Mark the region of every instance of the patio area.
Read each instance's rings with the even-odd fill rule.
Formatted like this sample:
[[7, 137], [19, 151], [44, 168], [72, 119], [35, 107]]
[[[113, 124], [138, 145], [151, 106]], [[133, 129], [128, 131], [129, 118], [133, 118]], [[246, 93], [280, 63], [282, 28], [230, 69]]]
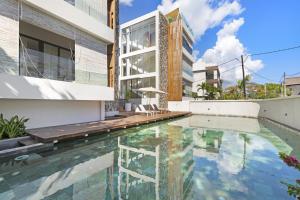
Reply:
[[191, 112], [169, 112], [162, 114], [158, 114], [151, 116], [130, 113], [123, 118], [110, 120], [85, 123], [67, 125], [51, 127], [41, 128], [28, 130], [29, 135], [34, 139], [39, 142], [47, 143], [51, 142], [55, 142], [77, 138], [82, 137], [87, 137], [93, 135], [110, 132], [116, 130], [132, 127], [164, 120], [169, 119], [181, 117], [191, 115]]

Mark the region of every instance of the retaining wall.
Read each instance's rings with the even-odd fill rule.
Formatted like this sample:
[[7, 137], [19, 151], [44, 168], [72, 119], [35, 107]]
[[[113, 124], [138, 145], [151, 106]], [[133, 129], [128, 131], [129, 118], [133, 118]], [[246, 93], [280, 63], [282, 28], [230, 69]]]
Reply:
[[194, 114], [208, 115], [225, 116], [249, 117], [253, 118], [257, 118], [261, 117], [266, 118], [284, 125], [297, 130], [300, 130], [300, 96], [298, 97], [292, 97], [272, 99], [262, 100], [249, 100], [227, 101], [184, 101], [180, 102], [170, 101], [168, 104], [169, 110], [174, 111], [186, 111], [191, 112]]

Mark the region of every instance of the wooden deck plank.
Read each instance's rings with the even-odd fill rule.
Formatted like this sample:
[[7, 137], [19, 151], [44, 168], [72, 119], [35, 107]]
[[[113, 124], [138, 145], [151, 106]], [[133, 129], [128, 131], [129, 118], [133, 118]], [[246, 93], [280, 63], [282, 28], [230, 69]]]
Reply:
[[29, 135], [36, 140], [40, 142], [49, 142], [73, 139], [79, 137], [83, 137], [87, 135], [101, 134], [109, 132], [115, 130], [127, 128], [163, 120], [173, 118], [185, 116], [192, 114], [188, 112], [169, 112], [171, 113], [159, 114], [152, 116], [139, 115], [135, 115], [124, 118], [105, 121], [90, 122], [88, 123], [75, 124], [59, 126], [42, 128], [28, 130]]

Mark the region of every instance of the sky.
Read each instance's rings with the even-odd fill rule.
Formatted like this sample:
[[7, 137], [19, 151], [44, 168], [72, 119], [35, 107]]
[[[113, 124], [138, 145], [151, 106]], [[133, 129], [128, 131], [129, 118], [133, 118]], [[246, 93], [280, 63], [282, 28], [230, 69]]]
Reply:
[[253, 54], [288, 48], [291, 47], [300, 46], [300, 0], [194, 0], [120, 0], [120, 24], [131, 20], [157, 9], [164, 13], [167, 13], [178, 6], [192, 28], [196, 39], [194, 46], [194, 54], [196, 61], [195, 68], [203, 68], [206, 66], [220, 64], [230, 60], [236, 59], [228, 64], [220, 66], [222, 77], [225, 83], [232, 84], [243, 77], [240, 62], [241, 55], [245, 55], [245, 65], [246, 73], [251, 75], [253, 82], [263, 83], [268, 82], [281, 82], [284, 72], [288, 75], [298, 74], [300, 77], [300, 48], [288, 51], [264, 55], [254, 56], [250, 56]]

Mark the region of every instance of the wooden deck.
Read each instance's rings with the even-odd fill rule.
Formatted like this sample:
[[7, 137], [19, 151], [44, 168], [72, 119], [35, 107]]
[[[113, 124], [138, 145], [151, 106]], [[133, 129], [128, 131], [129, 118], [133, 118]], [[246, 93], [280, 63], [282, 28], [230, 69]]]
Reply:
[[42, 128], [28, 130], [29, 135], [34, 139], [40, 142], [44, 142], [45, 143], [71, 139], [93, 135], [107, 133], [112, 131], [141, 125], [155, 122], [163, 120], [185, 116], [192, 114], [188, 112], [169, 112], [171, 113], [159, 114], [152, 116], [136, 115], [125, 117], [127, 118], [95, 122], [76, 124], [59, 126]]

